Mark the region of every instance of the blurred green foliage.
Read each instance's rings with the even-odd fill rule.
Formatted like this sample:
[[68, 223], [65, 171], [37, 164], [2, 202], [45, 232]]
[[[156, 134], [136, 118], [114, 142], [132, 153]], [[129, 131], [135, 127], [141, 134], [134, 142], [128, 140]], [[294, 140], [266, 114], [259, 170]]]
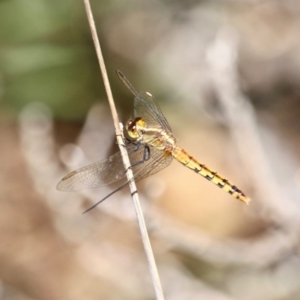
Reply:
[[0, 2], [0, 62], [1, 94], [0, 99], [1, 111], [15, 115], [29, 102], [42, 102], [51, 108], [56, 118], [65, 119], [82, 119], [93, 102], [97, 100], [102, 91], [101, 79], [87, 23], [82, 1], [51, 1], [41, 0], [19, 1], [14, 0]]

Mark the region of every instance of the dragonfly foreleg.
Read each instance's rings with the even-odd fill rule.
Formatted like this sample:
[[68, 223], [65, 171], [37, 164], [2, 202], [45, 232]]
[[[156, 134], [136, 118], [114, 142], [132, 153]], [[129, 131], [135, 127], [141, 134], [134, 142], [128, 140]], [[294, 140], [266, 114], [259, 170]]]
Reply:
[[134, 145], [136, 147], [132, 150], [135, 152], [139, 150], [141, 143], [142, 142], [137, 142], [130, 139], [126, 137], [124, 139], [124, 144], [126, 145], [122, 145], [126, 147], [130, 145]]
[[[136, 162], [129, 167], [131, 168], [136, 167], [136, 166], [141, 164], [150, 159], [150, 147], [147, 145], [145, 145], [144, 148], [143, 156], [142, 160]], [[135, 151], [137, 151], [140, 147], [141, 143], [136, 144], [137, 148]]]
[[[132, 151], [136, 152], [141, 148], [139, 147], [143, 144], [140, 142], [136, 142], [138, 143], [132, 142], [133, 146], [134, 144], [136, 148]], [[149, 146], [145, 146], [145, 148], [147, 147]], [[145, 153], [145, 150], [144, 151]]]
[[149, 160], [150, 158], [150, 147], [147, 145], [145, 145], [144, 149], [143, 160], [144, 162]]
[[126, 137], [124, 139], [124, 144], [128, 145], [133, 143], [133, 141]]

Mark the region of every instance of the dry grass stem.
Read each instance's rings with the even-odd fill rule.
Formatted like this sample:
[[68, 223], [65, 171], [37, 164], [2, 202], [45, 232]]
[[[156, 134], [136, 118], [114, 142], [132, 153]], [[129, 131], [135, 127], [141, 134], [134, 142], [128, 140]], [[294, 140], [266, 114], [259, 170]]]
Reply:
[[164, 298], [159, 276], [153, 253], [145, 223], [141, 207], [139, 202], [139, 198], [134, 180], [133, 174], [130, 168], [130, 163], [127, 151], [123, 141], [123, 136], [119, 121], [110, 86], [102, 53], [91, 9], [90, 4], [88, 0], [84, 0], [84, 2], [91, 31], [103, 79], [114, 123], [117, 140], [122, 156], [125, 169], [127, 170], [127, 177], [134, 205], [142, 239], [147, 258], [148, 263], [154, 288], [157, 300], [163, 300]]

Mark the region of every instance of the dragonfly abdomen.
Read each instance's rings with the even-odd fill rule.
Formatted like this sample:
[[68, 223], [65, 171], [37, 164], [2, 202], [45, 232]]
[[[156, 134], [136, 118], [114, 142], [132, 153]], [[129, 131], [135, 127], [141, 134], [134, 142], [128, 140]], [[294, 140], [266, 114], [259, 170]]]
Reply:
[[175, 147], [172, 152], [173, 157], [177, 160], [182, 164], [194, 171], [215, 184], [219, 187], [223, 189], [237, 199], [246, 203], [248, 203], [250, 200], [245, 194], [228, 180], [198, 161], [180, 147]]

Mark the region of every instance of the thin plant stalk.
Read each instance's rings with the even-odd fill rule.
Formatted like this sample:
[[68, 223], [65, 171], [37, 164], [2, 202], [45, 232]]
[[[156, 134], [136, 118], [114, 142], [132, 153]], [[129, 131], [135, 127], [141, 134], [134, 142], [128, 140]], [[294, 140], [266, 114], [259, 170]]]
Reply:
[[164, 300], [164, 297], [158, 272], [151, 245], [148, 234], [142, 211], [139, 200], [139, 198], [134, 180], [133, 174], [130, 165], [129, 157], [124, 144], [123, 133], [121, 126], [122, 125], [119, 121], [116, 109], [114, 102], [110, 85], [98, 37], [92, 12], [89, 0], [84, 0], [85, 7], [91, 31], [91, 33], [96, 51], [100, 68], [112, 115], [118, 144], [122, 155], [124, 166], [127, 171], [126, 175], [129, 182], [129, 185], [135, 209], [142, 240], [144, 248], [147, 258], [149, 268], [157, 300]]

